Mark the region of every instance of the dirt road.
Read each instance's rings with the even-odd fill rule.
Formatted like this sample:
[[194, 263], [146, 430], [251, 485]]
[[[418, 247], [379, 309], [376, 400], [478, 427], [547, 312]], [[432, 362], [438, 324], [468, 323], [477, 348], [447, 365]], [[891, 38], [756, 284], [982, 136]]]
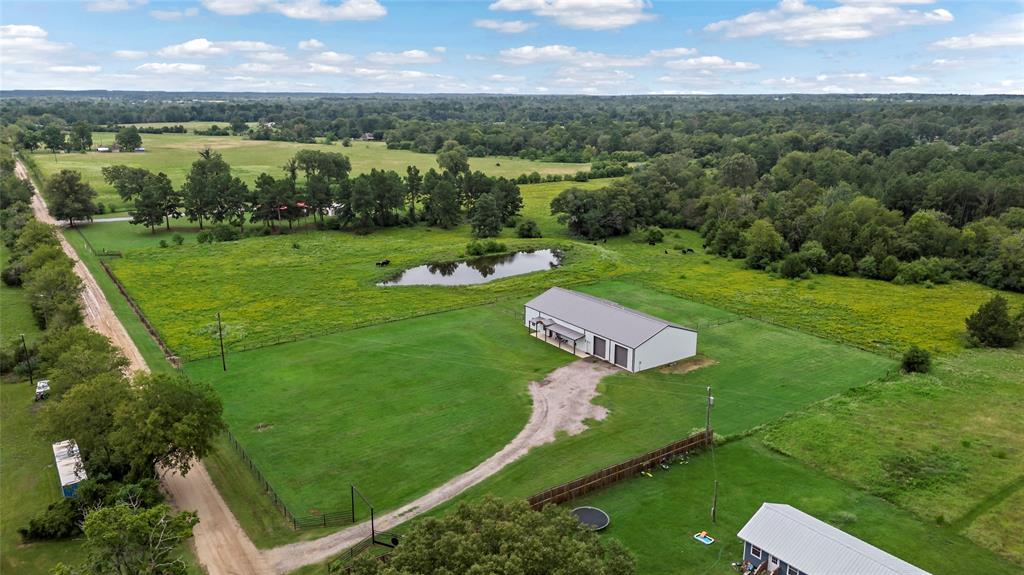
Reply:
[[[530, 385], [533, 407], [530, 420], [515, 438], [501, 450], [474, 468], [458, 476], [414, 501], [376, 519], [376, 527], [381, 530], [390, 529], [449, 500], [492, 475], [527, 453], [531, 448], [554, 441], [557, 432], [562, 431], [575, 435], [586, 429], [585, 420], [590, 419], [603, 419], [607, 414], [605, 408], [591, 404], [600, 380], [618, 370], [607, 364], [588, 359], [581, 359], [556, 370], [543, 380]], [[369, 535], [369, 524], [363, 523], [315, 540], [295, 543], [263, 551], [265, 558], [278, 574], [284, 574], [303, 566], [324, 561], [348, 548]]]
[[[195, 529], [193, 543], [199, 561], [210, 575], [269, 575], [271, 571], [254, 545], [244, 532], [216, 489], [203, 465], [197, 462], [185, 478], [175, 473], [164, 477], [164, 485], [172, 502], [178, 509], [197, 511], [201, 523]], [[60, 232], [59, 237], [63, 249], [75, 263], [74, 270], [84, 283], [82, 298], [86, 325], [109, 338], [130, 361], [132, 371], [150, 371], [137, 347], [114, 312], [89, 270], [79, 259], [74, 249]], [[38, 190], [33, 197], [33, 208], [37, 219], [48, 224], [59, 225], [50, 215]], [[31, 182], [25, 167], [19, 160], [15, 169], [19, 177]]]

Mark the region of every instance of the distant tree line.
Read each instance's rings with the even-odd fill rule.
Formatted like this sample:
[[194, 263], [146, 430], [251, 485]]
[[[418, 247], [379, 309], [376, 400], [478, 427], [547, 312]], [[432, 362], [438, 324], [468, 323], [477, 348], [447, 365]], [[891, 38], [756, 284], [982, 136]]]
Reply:
[[765, 170], [760, 169], [756, 158], [740, 152], [712, 164], [684, 153], [658, 157], [627, 179], [598, 190], [567, 189], [552, 201], [551, 208], [575, 235], [591, 239], [624, 234], [645, 226], [684, 227], [701, 231], [708, 252], [745, 260], [747, 266], [795, 277], [808, 273], [852, 274], [901, 283], [944, 283], [954, 279], [972, 279], [999, 289], [1024, 290], [1024, 141], [1021, 136], [977, 146], [951, 146], [946, 143], [933, 143], [897, 149], [885, 157], [865, 152], [857, 155], [831, 148], [810, 152], [791, 151]]
[[[523, 204], [517, 182], [504, 178], [493, 178], [469, 169], [468, 155], [453, 142], [438, 154], [439, 170], [431, 169], [422, 175], [414, 165], [407, 168], [405, 175], [389, 170], [375, 170], [350, 178], [351, 164], [344, 154], [314, 150], [300, 150], [285, 164], [283, 177], [260, 173], [252, 189], [231, 173], [231, 167], [218, 152], [206, 149], [192, 165], [183, 185], [176, 189], [166, 174], [123, 165], [104, 166], [103, 175], [125, 202], [132, 202], [133, 223], [154, 229], [162, 225], [170, 229], [170, 220], [182, 217], [204, 229], [206, 223], [230, 225], [242, 231], [246, 223], [260, 223], [270, 232], [308, 216], [323, 227], [337, 229], [348, 226], [366, 230], [425, 221], [432, 226], [451, 229], [466, 217], [478, 237], [496, 236], [505, 225], [512, 225]], [[60, 171], [46, 184], [55, 205], [83, 206], [84, 211], [60, 210], [61, 218], [81, 218], [88, 209], [89, 191], [74, 171]]]

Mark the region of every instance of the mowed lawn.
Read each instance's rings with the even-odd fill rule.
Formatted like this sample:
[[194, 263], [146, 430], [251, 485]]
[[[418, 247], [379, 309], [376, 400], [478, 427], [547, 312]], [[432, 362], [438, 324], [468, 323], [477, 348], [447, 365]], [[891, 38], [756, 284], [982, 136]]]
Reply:
[[1024, 352], [980, 350], [938, 359], [932, 374], [909, 376], [852, 390], [785, 420], [767, 433], [767, 439], [775, 448], [828, 473], [889, 500], [932, 523], [950, 524], [952, 530], [982, 543], [1024, 566], [1024, 516], [1019, 509], [1024, 493], [1024, 379]]
[[[100, 193], [98, 200], [118, 211], [127, 207], [110, 185], [103, 180], [101, 168], [108, 165], [123, 164], [166, 173], [177, 187], [182, 185], [193, 161], [197, 159], [199, 151], [207, 147], [220, 152], [232, 168], [232, 174], [239, 177], [251, 186], [259, 175], [265, 172], [277, 177], [285, 175], [282, 167], [298, 150], [307, 149], [341, 153], [349, 157], [354, 174], [366, 173], [373, 169], [395, 170], [404, 175], [407, 166], [415, 165], [423, 172], [437, 167], [435, 155], [402, 150], [389, 150], [384, 142], [366, 142], [354, 141], [349, 148], [339, 144], [303, 143], [249, 140], [239, 136], [201, 136], [190, 132], [185, 134], [142, 134], [145, 153], [106, 153], [94, 152], [53, 155], [45, 151], [34, 152], [31, 156], [45, 177], [64, 169], [77, 170]], [[509, 157], [493, 156], [470, 159], [471, 168], [493, 176], [515, 177], [536, 171], [541, 174], [570, 174], [589, 169], [589, 164], [541, 162]], [[94, 146], [112, 144], [115, 134], [95, 132], [93, 136]]]
[[526, 497], [542, 490], [624, 460], [679, 439], [705, 424], [706, 387], [711, 386], [715, 400], [713, 427], [719, 435], [740, 434], [841, 391], [885, 376], [895, 368], [893, 360], [795, 331], [748, 319], [733, 320], [735, 316], [722, 310], [655, 291], [623, 281], [610, 281], [580, 288], [584, 291], [686, 325], [726, 322], [699, 330], [698, 353], [714, 364], [683, 374], [656, 369], [636, 374], [623, 373], [605, 379], [599, 386], [600, 395], [594, 401], [610, 410], [607, 419], [592, 423], [586, 432], [538, 448], [470, 491], [470, 498], [489, 493], [510, 497]]
[[[462, 287], [379, 287], [375, 284], [410, 266], [462, 258], [468, 238], [457, 231], [430, 230], [419, 227], [399, 229], [363, 236], [343, 232], [294, 234], [203, 245], [198, 244], [125, 252], [125, 256], [109, 263], [173, 350], [189, 360], [217, 353], [216, 313], [222, 313], [226, 344], [232, 349], [243, 349], [443, 310], [492, 302], [554, 285], [572, 285], [624, 273], [632, 268], [620, 261], [616, 254], [600, 247], [563, 241], [503, 239], [510, 249], [561, 247], [566, 250], [562, 268], [503, 279], [491, 283]], [[374, 262], [387, 258], [392, 262], [389, 268], [376, 267]]]
[[223, 373], [219, 357], [186, 365], [186, 371], [194, 379], [211, 382], [223, 400], [230, 428], [295, 515], [349, 509], [349, 484], [354, 484], [381, 510], [395, 507], [432, 489], [497, 452], [523, 428], [531, 412], [528, 384], [573, 359], [570, 355], [528, 336], [513, 306], [484, 306], [375, 326], [227, 356], [228, 371]]
[[[618, 539], [635, 553], [639, 572], [648, 575], [696, 575], [732, 573], [729, 564], [742, 559], [742, 543], [735, 535], [764, 502], [789, 504], [936, 575], [959, 575], [967, 573], [1008, 573], [1012, 571], [1000, 558], [947, 528], [924, 522], [882, 500], [825, 475], [797, 461], [768, 450], [756, 436], [731, 443], [689, 459], [688, 463], [672, 465], [669, 470], [655, 470], [652, 477], [639, 476], [575, 501], [566, 506], [591, 505], [609, 512], [611, 523], [601, 537]], [[712, 524], [710, 514], [715, 479], [719, 481], [717, 521]], [[717, 540], [713, 545], [703, 545], [692, 539], [693, 534], [705, 530]]]
[[[20, 345], [20, 335], [24, 333], [27, 342], [31, 344], [41, 333], [32, 314], [27, 300], [22, 289], [9, 286], [0, 281], [0, 340], [6, 344], [16, 342]], [[0, 268], [6, 267], [10, 252], [4, 243], [0, 241]]]

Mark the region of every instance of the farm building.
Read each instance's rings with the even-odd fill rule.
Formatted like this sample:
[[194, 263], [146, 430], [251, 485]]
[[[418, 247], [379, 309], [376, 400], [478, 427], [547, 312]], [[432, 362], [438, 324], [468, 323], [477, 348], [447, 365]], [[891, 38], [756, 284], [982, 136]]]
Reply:
[[840, 574], [875, 575], [930, 575], [929, 573], [848, 534], [793, 507], [785, 504], [764, 503], [739, 532], [738, 537], [744, 541], [744, 560], [756, 567], [755, 573], [786, 575], [817, 575]]
[[87, 478], [82, 463], [77, 444], [71, 440], [65, 440], [52, 445], [63, 497], [73, 497], [77, 490], [79, 483]]
[[697, 350], [697, 331], [622, 306], [604, 299], [554, 286], [525, 304], [525, 324], [536, 337], [542, 338], [576, 354], [585, 354], [605, 360], [631, 372], [637, 372], [667, 364], [694, 356]]

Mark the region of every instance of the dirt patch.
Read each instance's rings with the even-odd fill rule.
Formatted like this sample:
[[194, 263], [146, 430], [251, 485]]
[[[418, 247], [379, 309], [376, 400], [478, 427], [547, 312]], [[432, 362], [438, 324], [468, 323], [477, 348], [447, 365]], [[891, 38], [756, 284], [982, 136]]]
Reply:
[[260, 423], [255, 426], [255, 430], [259, 432], [260, 432], [271, 429], [273, 426], [273, 424], [264, 423]]
[[672, 374], [686, 374], [711, 365], [717, 364], [717, 361], [703, 356], [695, 356], [695, 357], [670, 365], [659, 368], [659, 373]]
[[[585, 420], [603, 420], [608, 414], [607, 409], [590, 403], [597, 394], [597, 386], [601, 379], [621, 370], [608, 364], [591, 359], [581, 359], [555, 370], [542, 380], [529, 385], [533, 406], [530, 420], [517, 436], [500, 451], [469, 471], [458, 476], [409, 504], [376, 518], [376, 528], [383, 530], [392, 528], [451, 499], [499, 471], [507, 465], [525, 455], [531, 448], [554, 441], [558, 432], [564, 431], [572, 436], [586, 430]], [[278, 574], [284, 574], [306, 565], [325, 561], [364, 539], [369, 533], [369, 523], [362, 523], [316, 540], [295, 543], [264, 551], [264, 558]]]

